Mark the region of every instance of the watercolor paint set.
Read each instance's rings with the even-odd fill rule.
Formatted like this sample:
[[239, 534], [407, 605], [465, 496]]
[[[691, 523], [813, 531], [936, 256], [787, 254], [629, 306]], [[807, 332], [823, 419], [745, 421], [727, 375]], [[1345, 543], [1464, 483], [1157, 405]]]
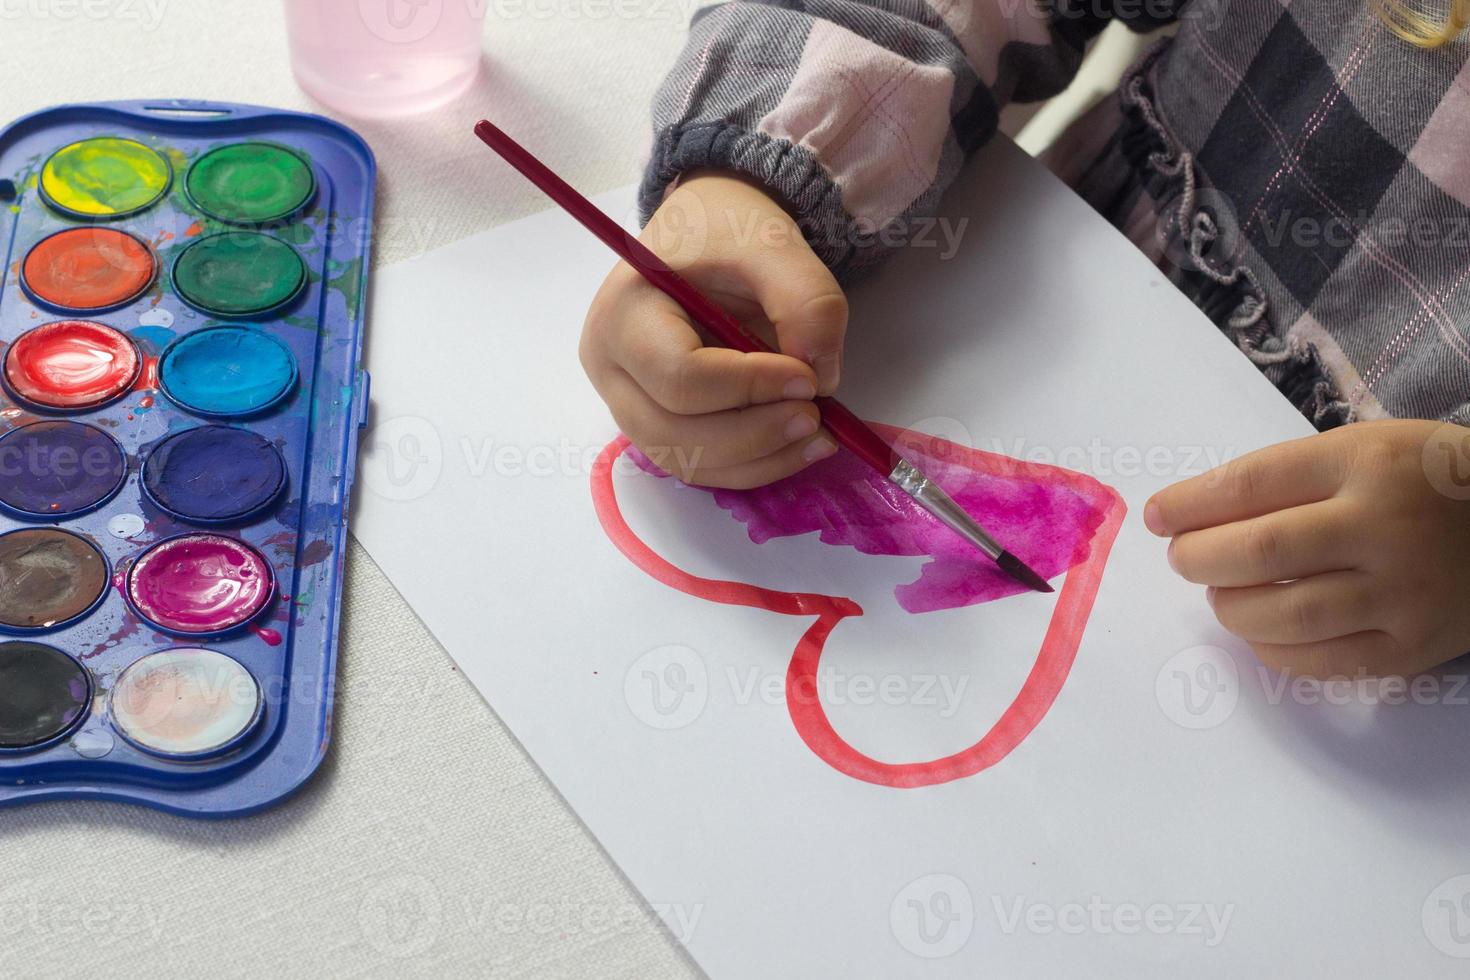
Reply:
[[185, 100], [65, 106], [26, 116], [0, 133], [0, 467], [0, 805], [61, 797], [126, 801], [193, 816], [241, 815], [277, 802], [304, 782], [322, 761], [330, 735], [347, 510], [368, 392], [360, 362], [375, 179], [372, 152], [353, 131], [322, 117], [247, 106]]

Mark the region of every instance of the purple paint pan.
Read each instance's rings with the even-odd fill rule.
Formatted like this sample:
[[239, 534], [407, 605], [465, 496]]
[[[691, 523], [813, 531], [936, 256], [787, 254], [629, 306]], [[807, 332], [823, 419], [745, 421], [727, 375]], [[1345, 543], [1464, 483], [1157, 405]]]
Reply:
[[97, 427], [69, 420], [35, 422], [0, 435], [0, 508], [23, 520], [58, 521], [85, 514], [105, 504], [117, 494], [126, 480], [128, 468], [126, 454], [116, 439]]
[[156, 445], [145, 458], [142, 469], [142, 484], [150, 499], [164, 511], [184, 521], [199, 524], [242, 523], [265, 513], [279, 500], [287, 485], [287, 466], [279, 448], [257, 433], [224, 425], [208, 425], [177, 432]]

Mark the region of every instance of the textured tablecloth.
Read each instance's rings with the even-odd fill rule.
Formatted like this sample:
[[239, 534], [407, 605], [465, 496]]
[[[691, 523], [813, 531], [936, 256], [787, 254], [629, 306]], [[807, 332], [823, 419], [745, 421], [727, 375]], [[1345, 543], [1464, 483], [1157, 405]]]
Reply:
[[[518, 976], [645, 977], [698, 975], [696, 968], [659, 924], [364, 552], [354, 544], [349, 554], [337, 724], [332, 750], [320, 773], [295, 799], [255, 818], [204, 824], [124, 806], [60, 803], [0, 811], [0, 977]], [[552, 160], [572, 181], [591, 193], [632, 181], [644, 152], [648, 96], [681, 43], [688, 11], [682, 0], [489, 2], [485, 74], [471, 94], [452, 108], [396, 125], [356, 124], [377, 153], [381, 171], [377, 259], [382, 265], [545, 207], [531, 189], [500, 182], [493, 197], [475, 189], [488, 154], [468, 132], [474, 119], [489, 114]], [[319, 111], [291, 81], [280, 0], [0, 0], [0, 117], [7, 120], [50, 104], [150, 97], [208, 98]], [[369, 321], [371, 330], [423, 328]]]

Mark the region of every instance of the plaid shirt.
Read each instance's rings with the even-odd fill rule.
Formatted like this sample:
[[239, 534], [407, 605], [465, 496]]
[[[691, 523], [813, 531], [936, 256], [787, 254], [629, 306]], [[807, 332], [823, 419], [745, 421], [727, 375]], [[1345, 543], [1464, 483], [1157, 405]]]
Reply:
[[1045, 99], [1064, 88], [1078, 68], [1086, 43], [1113, 19], [1141, 32], [1175, 22], [1178, 33], [1154, 46], [1108, 99], [1076, 124], [1047, 152], [1047, 162], [1154, 260], [1319, 428], [1386, 415], [1470, 422], [1470, 41], [1422, 51], [1392, 35], [1360, 0], [737, 0], [696, 12], [687, 49], [659, 92], [654, 110], [655, 146], [641, 192], [646, 216], [681, 172], [705, 166], [738, 170], [763, 182], [795, 210], [816, 252], [845, 280], [881, 262], [884, 242], [904, 240], [895, 230], [930, 213], [968, 154], [991, 136], [1006, 102]]

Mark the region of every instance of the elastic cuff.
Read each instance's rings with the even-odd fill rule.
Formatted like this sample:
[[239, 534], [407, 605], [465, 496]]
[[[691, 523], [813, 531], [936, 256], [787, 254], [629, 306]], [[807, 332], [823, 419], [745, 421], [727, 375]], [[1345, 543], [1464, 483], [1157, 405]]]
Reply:
[[722, 121], [676, 125], [665, 130], [657, 140], [639, 191], [641, 219], [645, 225], [662, 202], [670, 185], [684, 173], [703, 168], [730, 170], [755, 179], [792, 211], [810, 246], [840, 281], [852, 276], [860, 267], [870, 265], [850, 234], [851, 219], [842, 204], [840, 190], [814, 155], [805, 148]]

